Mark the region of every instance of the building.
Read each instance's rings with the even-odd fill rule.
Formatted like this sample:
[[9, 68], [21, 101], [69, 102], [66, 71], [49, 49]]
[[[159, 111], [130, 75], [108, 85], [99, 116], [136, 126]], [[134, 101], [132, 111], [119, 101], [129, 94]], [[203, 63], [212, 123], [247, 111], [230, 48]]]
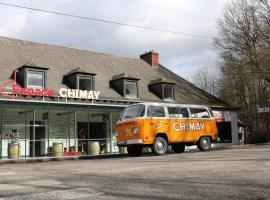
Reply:
[[236, 108], [198, 88], [160, 64], [158, 58], [158, 54], [152, 51], [146, 53], [140, 56], [140, 59], [123, 57], [119, 56], [51, 45], [43, 44], [8, 38], [0, 37], [0, 127], [1, 131], [0, 144], [0, 156], [5, 159], [8, 155], [9, 145], [16, 143], [20, 144], [20, 155], [25, 158], [29, 157], [50, 156], [55, 145], [62, 144], [64, 148], [64, 155], [83, 155], [89, 153], [89, 143], [99, 141], [101, 153], [113, 153], [118, 152], [118, 148], [114, 146], [114, 126], [125, 106], [144, 101], [155, 102], [163, 102], [197, 104], [201, 104], [209, 106], [214, 110], [230, 124], [231, 136], [228, 137], [229, 142], [238, 143], [238, 133]]

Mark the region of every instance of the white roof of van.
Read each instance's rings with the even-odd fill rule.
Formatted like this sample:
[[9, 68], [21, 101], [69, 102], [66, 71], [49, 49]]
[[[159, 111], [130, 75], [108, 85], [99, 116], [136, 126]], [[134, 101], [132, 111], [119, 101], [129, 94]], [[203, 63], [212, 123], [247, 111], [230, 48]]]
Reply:
[[150, 106], [148, 105], [153, 106], [178, 106], [182, 107], [197, 108], [205, 108], [209, 109], [209, 107], [204, 105], [200, 105], [188, 104], [184, 104], [168, 103], [152, 102], [142, 102], [144, 103], [133, 104], [136, 105], [145, 105]]

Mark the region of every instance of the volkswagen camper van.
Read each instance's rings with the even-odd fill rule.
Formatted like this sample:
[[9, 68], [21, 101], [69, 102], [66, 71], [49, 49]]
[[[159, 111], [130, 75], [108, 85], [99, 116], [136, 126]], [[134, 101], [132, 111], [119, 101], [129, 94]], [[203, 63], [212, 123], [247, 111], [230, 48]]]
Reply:
[[210, 108], [205, 106], [197, 105], [174, 104], [164, 103], [141, 103], [130, 106], [125, 109], [116, 125], [116, 134], [118, 147], [127, 147], [128, 154], [132, 156], [138, 156], [142, 154], [143, 147], [151, 147], [152, 151], [155, 155], [162, 155], [166, 153], [169, 145], [171, 145], [172, 149], [175, 153], [183, 153], [186, 145], [197, 145], [201, 151], [208, 151], [211, 147], [211, 143], [216, 141], [218, 137], [216, 122], [212, 112]]

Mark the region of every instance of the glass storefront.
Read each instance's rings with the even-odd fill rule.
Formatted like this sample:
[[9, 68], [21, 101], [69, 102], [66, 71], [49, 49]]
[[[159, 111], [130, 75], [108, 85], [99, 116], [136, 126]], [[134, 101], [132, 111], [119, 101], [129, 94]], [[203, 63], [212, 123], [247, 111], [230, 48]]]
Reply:
[[0, 158], [5, 159], [10, 158], [14, 159], [19, 158], [26, 158], [58, 156], [73, 156], [94, 155], [118, 153], [118, 149], [116, 145], [115, 130], [115, 125], [123, 109], [119, 107], [80, 105], [58, 104], [16, 102], [9, 101], [5, 102], [0, 102], [0, 128], [1, 132], [0, 143]]

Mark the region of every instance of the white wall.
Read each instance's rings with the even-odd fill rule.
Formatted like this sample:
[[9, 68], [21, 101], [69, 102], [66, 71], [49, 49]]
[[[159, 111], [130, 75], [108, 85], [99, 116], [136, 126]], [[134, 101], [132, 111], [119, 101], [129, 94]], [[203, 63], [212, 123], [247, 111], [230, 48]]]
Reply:
[[225, 121], [229, 121], [231, 122], [232, 136], [232, 143], [235, 144], [239, 144], [238, 135], [238, 131], [239, 131], [237, 123], [237, 112], [235, 111], [224, 111], [224, 113]]

